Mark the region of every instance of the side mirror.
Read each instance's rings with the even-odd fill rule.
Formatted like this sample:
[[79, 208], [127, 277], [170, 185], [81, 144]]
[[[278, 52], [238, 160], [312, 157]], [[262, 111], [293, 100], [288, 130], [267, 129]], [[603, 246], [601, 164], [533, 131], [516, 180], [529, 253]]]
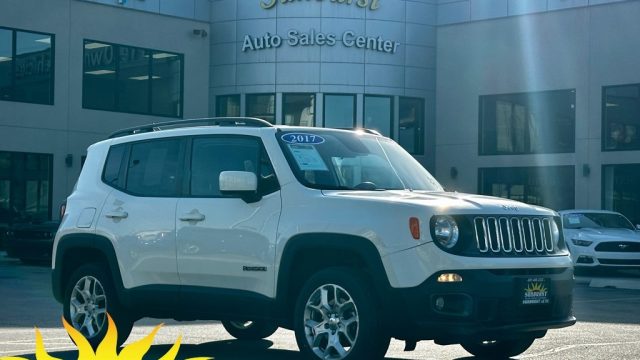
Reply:
[[219, 185], [221, 193], [226, 194], [237, 195], [246, 202], [250, 203], [259, 201], [261, 197], [257, 193], [258, 183], [256, 174], [252, 172], [238, 171], [222, 171], [219, 176]]
[[637, 224], [636, 226], [636, 230], [640, 231], [640, 224]]

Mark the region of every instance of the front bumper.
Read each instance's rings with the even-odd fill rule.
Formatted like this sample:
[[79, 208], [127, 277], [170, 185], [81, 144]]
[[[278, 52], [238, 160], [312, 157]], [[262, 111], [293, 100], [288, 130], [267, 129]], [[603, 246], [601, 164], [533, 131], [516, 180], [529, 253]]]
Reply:
[[[546, 330], [574, 325], [576, 320], [572, 313], [573, 272], [571, 268], [552, 268], [550, 269], [519, 269], [444, 271], [435, 274], [418, 287], [402, 289], [393, 289], [394, 296], [390, 297], [398, 316], [392, 320], [394, 337], [407, 340], [433, 340], [441, 344], [457, 343], [471, 339], [507, 339], [526, 333], [539, 337], [543, 336]], [[463, 281], [454, 283], [439, 283], [436, 278], [443, 273], [456, 273], [462, 276]], [[546, 291], [544, 298], [536, 297], [542, 293], [542, 289]]]
[[640, 252], [610, 252], [596, 251], [592, 248], [577, 249], [573, 248], [571, 256], [575, 267], [594, 268], [602, 268], [606, 267], [613, 268], [629, 268], [631, 267], [640, 268]]

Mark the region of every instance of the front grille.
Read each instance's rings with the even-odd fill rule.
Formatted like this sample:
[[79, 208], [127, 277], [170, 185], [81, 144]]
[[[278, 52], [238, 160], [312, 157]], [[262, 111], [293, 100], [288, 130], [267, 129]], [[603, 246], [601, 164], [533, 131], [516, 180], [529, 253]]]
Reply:
[[554, 252], [558, 237], [553, 217], [474, 217], [474, 226], [477, 249], [482, 253], [525, 255], [543, 255], [555, 253]]
[[598, 245], [595, 248], [596, 251], [605, 252], [640, 252], [640, 243], [634, 242], [606, 242]]
[[640, 265], [640, 259], [601, 259], [599, 258], [598, 260], [600, 264], [605, 265]]

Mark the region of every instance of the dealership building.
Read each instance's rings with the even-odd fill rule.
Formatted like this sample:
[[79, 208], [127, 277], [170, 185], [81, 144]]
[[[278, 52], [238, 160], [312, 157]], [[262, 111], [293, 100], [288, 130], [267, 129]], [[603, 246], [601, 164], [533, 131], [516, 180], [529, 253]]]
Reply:
[[5, 0], [0, 3], [0, 226], [17, 213], [37, 219], [57, 219], [57, 208], [71, 192], [90, 144], [101, 140], [117, 129], [155, 122], [213, 116], [255, 116], [275, 124], [346, 128], [363, 127], [375, 129], [397, 141], [437, 177], [447, 189], [499, 196], [558, 209], [585, 208], [618, 210], [640, 224], [640, 20], [640, 1], [600, 0], [179, 0]]

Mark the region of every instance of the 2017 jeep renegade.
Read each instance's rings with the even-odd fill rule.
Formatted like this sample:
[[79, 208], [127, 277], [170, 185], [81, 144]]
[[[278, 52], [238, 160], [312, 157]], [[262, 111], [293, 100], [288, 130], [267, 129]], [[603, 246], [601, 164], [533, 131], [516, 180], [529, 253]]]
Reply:
[[474, 355], [504, 357], [520, 354], [548, 330], [575, 324], [572, 309], [573, 272], [555, 211], [499, 198], [448, 192], [413, 158], [393, 141], [373, 132], [274, 126], [258, 119], [222, 118], [159, 124], [121, 131], [89, 148], [87, 160], [68, 203], [54, 244], [53, 293], [63, 305], [64, 317], [95, 346], [107, 332], [106, 312], [116, 320], [121, 343], [128, 337], [134, 321], [142, 317], [160, 317], [180, 320], [217, 319], [237, 339], [258, 339], [270, 336], [279, 326], [294, 330], [299, 349], [311, 359], [372, 359], [384, 356], [391, 337], [406, 341], [406, 350], [414, 349], [416, 341], [430, 339], [439, 344], [460, 344]]

